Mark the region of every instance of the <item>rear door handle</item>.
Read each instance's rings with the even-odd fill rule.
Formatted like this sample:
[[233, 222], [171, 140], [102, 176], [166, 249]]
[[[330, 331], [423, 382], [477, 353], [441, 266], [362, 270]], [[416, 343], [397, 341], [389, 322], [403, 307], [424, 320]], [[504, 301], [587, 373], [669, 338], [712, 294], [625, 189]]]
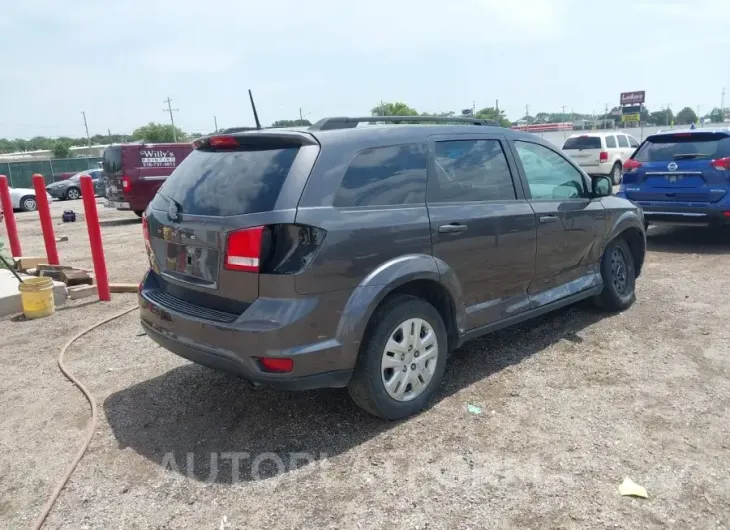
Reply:
[[467, 229], [467, 225], [463, 224], [455, 223], [450, 223], [452, 224], [443, 225], [438, 228], [439, 233], [459, 233], [464, 231]]
[[550, 223], [558, 221], [558, 217], [553, 215], [546, 215], [544, 216], [540, 216], [539, 221], [541, 223]]

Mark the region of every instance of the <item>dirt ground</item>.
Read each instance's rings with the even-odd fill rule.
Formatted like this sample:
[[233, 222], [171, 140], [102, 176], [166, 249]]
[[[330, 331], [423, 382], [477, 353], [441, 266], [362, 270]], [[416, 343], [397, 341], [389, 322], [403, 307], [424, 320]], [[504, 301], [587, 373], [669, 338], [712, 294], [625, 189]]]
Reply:
[[[88, 385], [100, 404], [100, 423], [91, 445], [48, 519], [45, 528], [192, 528], [199, 529], [268, 528], [567, 528], [730, 528], [730, 361], [728, 355], [730, 307], [727, 303], [730, 235], [696, 228], [651, 228], [645, 272], [638, 281], [637, 303], [623, 314], [605, 315], [581, 304], [466, 345], [455, 354], [432, 408], [403, 422], [381, 422], [353, 406], [344, 390], [285, 393], [250, 389], [231, 377], [186, 362], [157, 346], [143, 334], [135, 312], [88, 334], [70, 349], [66, 364]], [[0, 528], [26, 528], [33, 521], [82, 439], [90, 411], [82, 395], [56, 368], [57, 353], [68, 338], [91, 324], [136, 303], [133, 295], [116, 295], [111, 303], [76, 303], [41, 321], [0, 320], [0, 363], [3, 373], [0, 403]], [[145, 269], [140, 223], [133, 214], [102, 211], [107, 260], [112, 281], [137, 281]], [[57, 225], [57, 233], [70, 236], [59, 248], [63, 263], [91, 266], [84, 223], [72, 225]], [[34, 214], [19, 215], [25, 254], [42, 253], [43, 248]], [[620, 497], [616, 487], [627, 476], [648, 489], [649, 499]], [[53, 205], [57, 213], [67, 207], [83, 210], [80, 202]], [[469, 403], [482, 409], [481, 415], [466, 411]]]

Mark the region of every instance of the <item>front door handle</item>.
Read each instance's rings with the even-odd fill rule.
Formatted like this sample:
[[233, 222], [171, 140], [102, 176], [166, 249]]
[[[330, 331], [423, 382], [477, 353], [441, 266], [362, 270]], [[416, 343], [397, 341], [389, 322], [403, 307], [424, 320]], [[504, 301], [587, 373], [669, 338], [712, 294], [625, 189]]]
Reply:
[[455, 223], [439, 226], [438, 233], [459, 233], [464, 231], [467, 229], [467, 225], [463, 224]]
[[544, 216], [540, 216], [539, 221], [541, 223], [550, 223], [558, 221], [558, 217], [553, 215], [546, 215]]

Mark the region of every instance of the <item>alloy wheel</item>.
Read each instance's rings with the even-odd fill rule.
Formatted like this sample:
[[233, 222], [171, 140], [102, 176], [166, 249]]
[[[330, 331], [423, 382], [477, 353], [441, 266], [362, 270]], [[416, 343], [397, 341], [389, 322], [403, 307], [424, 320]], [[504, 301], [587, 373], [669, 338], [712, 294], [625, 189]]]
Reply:
[[438, 342], [435, 331], [426, 320], [419, 318], [406, 320], [397, 326], [390, 335], [382, 355], [381, 366], [381, 377], [386, 391], [391, 398], [403, 402], [412, 400], [419, 396], [428, 386], [436, 369], [439, 352]]

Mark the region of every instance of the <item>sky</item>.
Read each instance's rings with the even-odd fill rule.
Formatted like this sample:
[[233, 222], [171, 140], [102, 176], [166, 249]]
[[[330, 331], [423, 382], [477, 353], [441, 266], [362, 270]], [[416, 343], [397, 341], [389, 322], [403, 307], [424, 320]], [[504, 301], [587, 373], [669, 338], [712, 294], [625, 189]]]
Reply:
[[91, 133], [127, 133], [150, 121], [168, 122], [164, 100], [171, 97], [175, 123], [188, 133], [212, 132], [216, 115], [219, 128], [254, 124], [246, 89], [252, 89], [262, 124], [303, 116], [313, 122], [325, 116], [366, 115], [381, 101], [403, 101], [423, 113], [499, 105], [511, 119], [539, 112], [599, 112], [618, 103], [620, 91], [645, 90], [649, 111], [668, 105], [676, 112], [685, 106], [700, 107], [700, 115], [720, 105], [723, 86], [730, 93], [730, 31], [730, 0], [645, 1], [561, 0], [306, 0], [121, 0], [4, 0], [0, 16], [0, 137], [84, 136], [83, 110]]

